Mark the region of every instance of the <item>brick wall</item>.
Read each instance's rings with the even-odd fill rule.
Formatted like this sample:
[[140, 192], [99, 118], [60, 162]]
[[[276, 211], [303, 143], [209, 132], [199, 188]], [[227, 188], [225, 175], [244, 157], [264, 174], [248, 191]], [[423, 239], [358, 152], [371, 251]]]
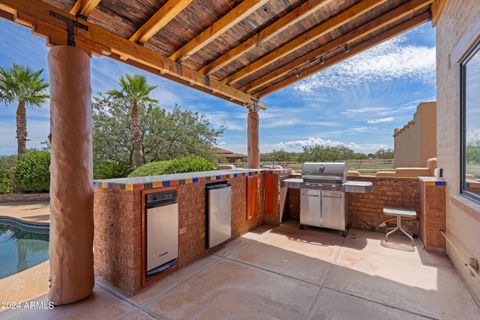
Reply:
[[446, 199], [445, 186], [436, 186], [432, 184], [425, 183], [421, 177], [419, 182], [420, 192], [420, 198], [422, 215], [420, 217], [419, 221], [420, 227], [419, 233], [426, 250], [431, 251], [435, 251], [441, 253], [445, 252], [445, 240], [440, 231], [445, 231], [446, 219], [445, 215]]
[[130, 191], [94, 188], [94, 262], [95, 274], [100, 276], [107, 281], [117, 286], [132, 292], [139, 291], [141, 284], [140, 272], [141, 266], [141, 257], [139, 249], [141, 246], [141, 215], [139, 214], [141, 210], [141, 191]]
[[[350, 215], [350, 223], [353, 228], [370, 229], [374, 228], [387, 219], [392, 217], [383, 215], [383, 208], [388, 207], [411, 209], [416, 211], [419, 216], [421, 214], [420, 207], [419, 186], [416, 178], [373, 177], [361, 176], [363, 177], [349, 177], [349, 180], [354, 180], [371, 181], [374, 185], [373, 192], [364, 194], [360, 193], [347, 193], [347, 205]], [[405, 223], [406, 228], [418, 234], [418, 222]], [[394, 220], [391, 225], [396, 223]]]
[[[138, 291], [141, 287], [141, 256], [142, 192], [94, 188], [94, 213], [95, 231], [94, 238], [95, 254], [95, 274], [112, 284], [133, 293]], [[179, 249], [178, 266], [182, 267], [204, 256], [209, 253], [206, 247], [205, 190], [205, 182], [201, 182], [177, 187], [177, 200], [179, 208]], [[227, 179], [232, 187], [232, 239], [237, 237], [264, 223], [263, 204], [263, 192], [258, 192], [259, 211], [256, 217], [247, 221], [246, 216], [246, 176], [240, 176]], [[259, 190], [263, 191], [263, 182], [262, 175], [259, 175]], [[270, 218], [275, 220], [275, 215]]]
[[300, 190], [298, 189], [289, 189], [287, 195], [287, 202], [288, 216], [287, 214], [288, 219], [299, 220], [300, 216]]
[[[353, 228], [368, 229], [374, 228], [390, 217], [383, 215], [383, 207], [393, 207], [413, 209], [420, 215], [420, 209], [419, 186], [416, 178], [375, 177], [363, 176], [359, 177], [349, 177], [349, 180], [371, 181], [374, 185], [373, 192], [364, 194], [347, 193], [347, 209], [350, 214], [350, 223]], [[300, 193], [299, 189], [289, 189], [287, 198], [288, 200], [288, 219], [299, 220], [300, 206]], [[417, 234], [418, 223], [414, 222], [404, 224]]]

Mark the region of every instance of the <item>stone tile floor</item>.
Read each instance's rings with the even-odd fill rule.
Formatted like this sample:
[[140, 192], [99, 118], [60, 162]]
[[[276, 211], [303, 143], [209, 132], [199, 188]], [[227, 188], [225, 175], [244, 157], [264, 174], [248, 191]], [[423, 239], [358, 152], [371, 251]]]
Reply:
[[[0, 313], [1, 319], [241, 319], [480, 319], [480, 309], [462, 282], [446, 257], [425, 252], [418, 241], [414, 249], [400, 236], [393, 238], [389, 247], [382, 246], [383, 234], [351, 229], [346, 239], [335, 232], [323, 230], [299, 230], [296, 223], [288, 223], [279, 227], [271, 228], [263, 226], [225, 245], [213, 254], [186, 267], [135, 295], [129, 297], [98, 280], [93, 296], [82, 302], [49, 310], [11, 310]], [[45, 295], [36, 301], [46, 301]]]

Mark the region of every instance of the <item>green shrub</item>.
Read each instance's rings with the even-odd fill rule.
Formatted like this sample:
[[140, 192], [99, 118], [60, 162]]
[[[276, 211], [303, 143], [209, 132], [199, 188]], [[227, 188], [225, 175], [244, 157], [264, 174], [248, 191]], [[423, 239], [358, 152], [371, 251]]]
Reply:
[[10, 155], [6, 156], [0, 156], [0, 194], [4, 194], [11, 193], [15, 192], [15, 169], [16, 159], [17, 159], [16, 155]]
[[49, 190], [50, 180], [50, 172], [49, 168], [50, 164], [50, 153], [47, 151], [30, 150], [19, 158], [16, 163], [15, 178], [16, 182], [23, 192], [40, 192]]
[[3, 155], [1, 156], [0, 157], [0, 172], [4, 172], [5, 173], [14, 168], [16, 163], [17, 157], [16, 155]]
[[112, 160], [94, 160], [94, 179], [107, 179], [125, 177], [131, 172], [132, 172], [133, 168], [130, 164], [123, 162]]
[[6, 194], [13, 193], [15, 190], [15, 185], [14, 180], [9, 177], [8, 174], [2, 171], [0, 171], [0, 194]]
[[149, 163], [142, 166], [133, 171], [128, 177], [147, 176], [180, 173], [192, 172], [205, 171], [210, 171], [215, 169], [213, 163], [209, 160], [196, 156], [192, 157], [183, 157], [170, 160]]

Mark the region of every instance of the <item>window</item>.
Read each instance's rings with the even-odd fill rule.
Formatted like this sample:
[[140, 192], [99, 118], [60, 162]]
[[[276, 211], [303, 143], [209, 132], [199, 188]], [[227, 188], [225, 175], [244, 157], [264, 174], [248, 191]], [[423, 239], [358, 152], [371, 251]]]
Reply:
[[461, 62], [461, 193], [472, 199], [480, 202], [480, 44], [479, 42]]

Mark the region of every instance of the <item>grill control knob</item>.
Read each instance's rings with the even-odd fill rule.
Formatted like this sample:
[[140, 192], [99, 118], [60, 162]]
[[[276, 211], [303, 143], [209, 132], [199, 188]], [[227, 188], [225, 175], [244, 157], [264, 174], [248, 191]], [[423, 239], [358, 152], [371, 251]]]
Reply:
[[332, 185], [331, 188], [333, 191], [337, 190], [337, 186], [336, 185]]

